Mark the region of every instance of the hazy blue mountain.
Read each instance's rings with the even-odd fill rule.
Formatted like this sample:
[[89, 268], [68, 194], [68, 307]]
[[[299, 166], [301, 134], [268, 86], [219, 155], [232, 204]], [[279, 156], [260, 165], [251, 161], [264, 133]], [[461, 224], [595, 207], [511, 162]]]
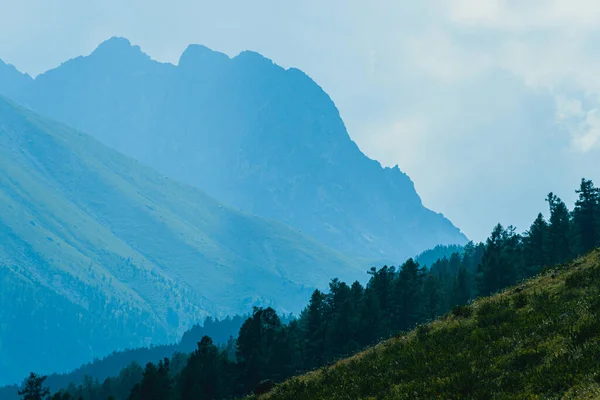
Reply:
[[[218, 346], [225, 346], [231, 337], [237, 337], [240, 328], [248, 316], [235, 316], [219, 320], [208, 317], [202, 325], [196, 325], [184, 333], [181, 339], [175, 343], [116, 351], [105, 357], [96, 359], [66, 373], [48, 375], [45, 384], [54, 392], [67, 387], [71, 384], [79, 385], [84, 383], [89, 378], [102, 382], [107, 378], [113, 376], [133, 363], [143, 367], [149, 362], [157, 363], [167, 357], [172, 358], [176, 352], [185, 357], [198, 348], [198, 344], [204, 335], [209, 336]], [[21, 399], [17, 393], [20, 382], [16, 385], [0, 387], [0, 399], [5, 400]]]
[[136, 161], [120, 154], [79, 131], [41, 117], [0, 97], [0, 385], [22, 379], [31, 370], [42, 373], [61, 372], [118, 349], [176, 340], [189, 327], [206, 316], [248, 312], [253, 304], [269, 304], [286, 311], [298, 312], [315, 287], [325, 288], [331, 277], [360, 278], [367, 267], [278, 222], [251, 216], [219, 203], [196, 188], [173, 181]]
[[431, 249], [426, 250], [421, 253], [414, 258], [415, 261], [420, 264], [421, 267], [431, 267], [436, 261], [441, 260], [445, 258], [449, 258], [455, 253], [462, 254], [464, 251], [464, 247], [457, 245], [439, 245]]
[[23, 91], [27, 86], [27, 85], [33, 81], [29, 75], [21, 73], [11, 64], [7, 64], [0, 60], [0, 92], [5, 95], [11, 97], [20, 97]]
[[89, 56], [75, 58], [23, 85], [16, 100], [39, 112], [86, 131], [104, 143], [153, 167], [164, 174], [200, 188], [221, 201], [251, 213], [279, 220], [338, 250], [370, 258], [382, 258], [397, 262], [439, 244], [466, 244], [466, 237], [444, 217], [424, 207], [409, 177], [397, 168], [386, 168], [365, 156], [350, 138], [332, 100], [314, 81], [296, 68], [284, 69], [257, 53], [246, 51], [233, 58], [198, 45], [192, 45], [183, 53], [177, 66], [155, 61], [125, 39], [113, 38], [103, 43]]

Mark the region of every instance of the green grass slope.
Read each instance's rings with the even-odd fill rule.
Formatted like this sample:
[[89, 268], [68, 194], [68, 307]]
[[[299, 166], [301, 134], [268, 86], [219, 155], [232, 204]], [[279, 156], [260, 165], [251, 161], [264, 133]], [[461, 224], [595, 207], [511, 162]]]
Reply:
[[447, 316], [404, 335], [386, 341], [362, 353], [333, 365], [287, 381], [262, 398], [271, 400], [288, 399], [441, 399], [585, 399], [600, 398], [600, 249], [569, 264], [551, 270], [520, 285], [488, 298], [479, 299], [470, 305], [457, 308]]
[[[331, 276], [354, 278], [363, 276], [363, 268], [354, 261], [279, 223], [247, 215], [220, 204], [199, 190], [174, 181], [102, 145], [87, 135], [41, 117], [0, 97], [0, 384], [21, 378], [30, 370], [49, 372], [73, 367], [91, 358], [119, 348], [175, 339], [207, 314], [220, 315], [248, 311], [253, 303], [273, 304], [286, 311], [299, 311], [313, 288], [325, 286]], [[64, 356], [53, 360], [50, 348]], [[86, 327], [93, 330], [94, 338], [85, 333]], [[75, 330], [86, 337], [70, 337]], [[210, 174], [210, 169], [193, 173]], [[37, 353], [29, 350], [40, 345]]]

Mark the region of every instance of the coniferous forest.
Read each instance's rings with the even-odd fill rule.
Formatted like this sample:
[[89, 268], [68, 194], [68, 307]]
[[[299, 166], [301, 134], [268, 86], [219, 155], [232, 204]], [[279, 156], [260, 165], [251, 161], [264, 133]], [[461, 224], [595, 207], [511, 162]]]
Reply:
[[495, 225], [485, 243], [471, 243], [448, 257], [443, 257], [425, 267], [410, 259], [398, 267], [388, 266], [370, 269], [368, 282], [365, 287], [358, 282], [348, 283], [332, 279], [326, 292], [315, 290], [301, 315], [284, 323], [273, 308], [256, 308], [241, 326], [237, 338], [217, 346], [209, 336], [204, 336], [191, 354], [178, 353], [157, 363], [149, 363], [143, 367], [134, 363], [101, 382], [93, 379], [86, 379], [83, 384], [69, 386], [54, 394], [45, 389], [44, 377], [32, 373], [19, 392], [22, 399], [147, 400], [229, 399], [269, 390], [275, 384], [295, 375], [324, 366], [453, 310], [477, 297], [488, 296], [525, 279], [535, 276], [545, 267], [564, 263], [590, 251], [600, 245], [600, 190], [590, 181], [583, 178], [577, 191], [578, 198], [571, 211], [553, 192], [547, 196], [549, 211], [546, 217], [540, 213], [525, 232], [519, 234], [513, 226]]

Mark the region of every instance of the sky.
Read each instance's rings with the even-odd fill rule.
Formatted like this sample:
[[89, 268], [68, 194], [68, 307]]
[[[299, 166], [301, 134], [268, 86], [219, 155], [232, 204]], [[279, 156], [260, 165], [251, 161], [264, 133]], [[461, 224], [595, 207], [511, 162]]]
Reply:
[[233, 56], [246, 49], [258, 51], [281, 66], [301, 68], [329, 94], [338, 107], [351, 137], [368, 156], [387, 166], [397, 165], [413, 179], [425, 206], [444, 214], [472, 240], [484, 240], [496, 223], [516, 226], [520, 232], [527, 229], [539, 211], [548, 214], [544, 199], [550, 190], [559, 195], [571, 208], [582, 176], [600, 182], [600, 2], [593, 0], [425, 0], [420, 2], [399, 0], [308, 0], [291, 2], [274, 0], [162, 0], [0, 0], [0, 58], [33, 76], [76, 56], [88, 54], [102, 41], [112, 36], [124, 36], [157, 60], [175, 63], [189, 43], [201, 44]]

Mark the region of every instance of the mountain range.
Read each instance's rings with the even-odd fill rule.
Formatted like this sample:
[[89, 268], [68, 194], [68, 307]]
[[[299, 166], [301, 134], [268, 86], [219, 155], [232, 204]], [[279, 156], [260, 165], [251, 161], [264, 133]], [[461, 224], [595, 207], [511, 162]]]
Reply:
[[258, 53], [245, 51], [233, 58], [199, 45], [188, 46], [177, 65], [157, 62], [124, 38], [112, 38], [103, 43], [88, 56], [74, 58], [34, 79], [9, 67], [0, 68], [0, 92], [37, 112], [89, 133], [101, 142], [156, 169], [165, 175], [200, 188], [221, 201], [252, 214], [279, 220], [340, 251], [359, 256], [397, 262], [440, 244], [466, 244], [467, 238], [443, 216], [424, 207], [409, 177], [397, 167], [386, 168], [364, 155], [350, 138], [335, 104], [321, 87], [299, 69], [284, 69]]
[[332, 276], [361, 277], [367, 266], [355, 259], [341, 254], [278, 222], [249, 215], [218, 202], [198, 189], [169, 179], [136, 161], [120, 154], [81, 132], [40, 116], [0, 97], [0, 322], [0, 384], [20, 379], [33, 368], [42, 372], [63, 371], [120, 348], [175, 341], [188, 328], [208, 315], [223, 315], [247, 312], [254, 305], [273, 305], [282, 310], [297, 312], [315, 287], [325, 287]]
[[363, 154], [349, 136], [332, 100], [316, 83], [298, 69], [283, 69], [259, 54], [246, 51], [233, 58], [198, 45], [188, 46], [177, 65], [156, 62], [124, 38], [113, 38], [101, 44], [91, 55], [72, 59], [34, 79], [0, 60], [0, 380], [0, 384], [16, 382], [32, 369], [39, 373], [62, 372], [118, 349], [177, 341], [185, 330], [208, 315], [223, 316], [249, 312], [254, 305], [272, 305], [280, 311], [297, 313], [315, 288], [324, 288], [331, 278], [360, 279], [375, 259], [394, 263], [438, 245], [464, 244], [468, 239], [443, 216], [424, 207], [410, 179], [397, 168], [385, 168]]

